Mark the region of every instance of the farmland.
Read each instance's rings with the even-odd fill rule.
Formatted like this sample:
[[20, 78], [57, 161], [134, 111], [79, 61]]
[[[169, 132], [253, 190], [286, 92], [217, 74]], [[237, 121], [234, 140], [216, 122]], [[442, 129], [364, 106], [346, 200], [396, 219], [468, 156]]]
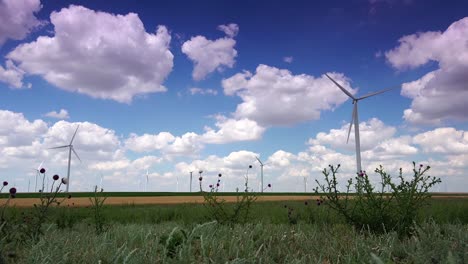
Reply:
[[[348, 225], [342, 217], [330, 210], [326, 205], [316, 205], [315, 197], [302, 195], [291, 196], [270, 194], [260, 198], [252, 205], [250, 217], [245, 223], [223, 224], [215, 223], [202, 203], [191, 203], [192, 199], [204, 199], [199, 195], [168, 196], [163, 194], [160, 198], [191, 202], [176, 204], [138, 204], [139, 199], [153, 199], [159, 196], [109, 195], [108, 201], [118, 198], [134, 202], [111, 205], [106, 202], [102, 209], [102, 218], [106, 220], [104, 232], [97, 234], [93, 226], [93, 208], [78, 202], [89, 198], [74, 193], [73, 198], [57, 207], [52, 207], [44, 225], [45, 231], [37, 243], [9, 244], [2, 253], [5, 263], [99, 263], [176, 263], [383, 263], [465, 263], [468, 258], [468, 201], [460, 194], [452, 197], [434, 198], [418, 214], [416, 227], [409, 237], [401, 237], [395, 232], [376, 234], [364, 229], [358, 229]], [[35, 208], [14, 206], [8, 209], [9, 218], [18, 220]], [[260, 201], [266, 198], [284, 199], [281, 201]], [[13, 200], [33, 199], [30, 194], [21, 194], [30, 198], [18, 198]]]

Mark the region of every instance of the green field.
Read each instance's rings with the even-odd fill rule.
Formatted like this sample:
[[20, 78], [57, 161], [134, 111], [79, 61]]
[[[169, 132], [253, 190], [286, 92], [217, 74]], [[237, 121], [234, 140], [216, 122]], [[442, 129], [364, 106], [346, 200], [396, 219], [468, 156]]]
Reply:
[[[53, 208], [43, 226], [45, 232], [37, 243], [11, 244], [4, 248], [2, 255], [6, 263], [466, 263], [468, 259], [468, 199], [433, 199], [419, 214], [417, 227], [410, 237], [400, 237], [395, 233], [373, 234], [364, 229], [359, 231], [346, 224], [344, 220], [325, 206], [318, 206], [312, 201], [307, 205], [303, 202], [259, 202], [253, 204], [251, 217], [245, 224], [222, 225], [212, 221], [211, 217], [202, 204], [103, 206], [106, 231], [96, 235], [93, 225], [93, 213], [92, 208], [65, 207]], [[34, 208], [9, 208], [7, 217], [18, 220]], [[288, 218], [288, 208], [294, 209]]]

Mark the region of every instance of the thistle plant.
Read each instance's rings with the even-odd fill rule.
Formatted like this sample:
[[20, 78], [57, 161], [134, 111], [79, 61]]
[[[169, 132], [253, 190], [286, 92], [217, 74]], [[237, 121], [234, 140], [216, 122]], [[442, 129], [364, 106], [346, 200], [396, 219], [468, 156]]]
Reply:
[[[371, 183], [367, 174], [365, 171], [360, 171], [354, 179], [349, 179], [346, 186], [346, 191], [343, 193], [338, 190], [338, 184], [336, 175], [341, 165], [335, 166], [329, 165], [329, 171], [325, 168], [322, 172], [325, 177], [325, 183], [323, 184], [316, 180], [318, 186], [315, 190], [316, 194], [323, 193], [322, 198], [327, 201], [326, 205], [331, 209], [336, 211], [345, 218], [347, 222], [359, 228], [366, 228], [378, 233], [394, 230], [401, 234], [408, 234], [416, 219], [418, 211], [430, 197], [429, 190], [437, 184], [441, 182], [440, 178], [433, 177], [424, 175], [430, 169], [430, 165], [425, 167], [422, 164], [418, 166], [413, 161], [413, 177], [409, 181], [404, 179], [401, 167], [398, 175], [399, 183], [394, 183], [390, 175], [385, 172], [382, 166], [374, 170], [381, 178], [380, 186], [375, 186]], [[351, 188], [355, 190], [355, 194], [350, 193]], [[389, 193], [384, 192], [389, 189]]]
[[[236, 202], [232, 204], [227, 204], [226, 200], [222, 198], [218, 195], [218, 191], [221, 183], [222, 176], [221, 172], [218, 176], [216, 184], [209, 184], [210, 190], [211, 191], [203, 193], [204, 199], [204, 207], [206, 208], [211, 219], [216, 221], [222, 224], [232, 224], [243, 223], [247, 222], [250, 216], [251, 207], [253, 203], [257, 200], [257, 194], [250, 192], [245, 192], [241, 193], [237, 192]], [[202, 179], [200, 179], [200, 186], [202, 186]], [[270, 183], [266, 189], [271, 187]], [[246, 181], [246, 187], [248, 186]]]
[[106, 230], [106, 224], [104, 216], [102, 212], [102, 210], [104, 203], [107, 198], [107, 197], [102, 196], [103, 191], [102, 187], [99, 191], [97, 186], [95, 186], [94, 195], [94, 197], [90, 198], [89, 199], [92, 205], [91, 207], [90, 207], [93, 212], [94, 215], [93, 220], [94, 225], [96, 234], [100, 234]]

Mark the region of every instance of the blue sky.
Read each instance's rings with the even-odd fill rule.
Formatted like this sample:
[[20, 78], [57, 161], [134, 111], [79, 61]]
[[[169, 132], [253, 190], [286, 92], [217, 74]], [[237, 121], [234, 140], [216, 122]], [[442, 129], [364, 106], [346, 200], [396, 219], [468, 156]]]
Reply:
[[449, 6], [441, 1], [396, 0], [288, 2], [204, 1], [195, 4], [184, 1], [161, 3], [150, 1], [119, 1], [111, 4], [107, 1], [21, 1], [1, 0], [0, 5], [0, 117], [3, 127], [0, 131], [0, 176], [26, 191], [34, 178], [34, 169], [41, 161], [51, 174], [66, 175], [67, 151], [47, 150], [53, 146], [67, 144], [76, 127], [80, 125], [74, 146], [83, 162], [72, 159], [72, 191], [91, 190], [102, 174], [105, 190], [143, 190], [146, 170], [149, 176], [148, 191], [188, 191], [188, 171], [203, 170], [207, 183], [220, 172], [227, 176], [222, 189], [232, 191], [241, 184], [249, 164], [255, 165], [249, 172], [254, 190], [258, 190], [259, 168], [255, 155], [267, 162], [264, 179], [273, 184], [273, 191], [302, 191], [304, 176], [311, 191], [324, 166], [341, 163], [343, 168], [342, 178], [350, 177], [355, 170], [354, 131], [346, 145], [346, 135], [352, 109], [351, 101], [323, 74], [328, 73], [353, 93], [360, 95], [395, 86], [395, 90], [361, 101], [359, 105], [363, 167], [370, 171], [381, 163], [393, 174], [401, 167], [409, 170], [412, 160], [433, 166], [432, 174], [444, 179], [437, 191], [464, 191], [468, 185], [468, 128], [465, 115], [468, 95], [465, 72], [468, 67], [468, 20], [465, 16], [468, 5], [462, 1], [453, 1]]

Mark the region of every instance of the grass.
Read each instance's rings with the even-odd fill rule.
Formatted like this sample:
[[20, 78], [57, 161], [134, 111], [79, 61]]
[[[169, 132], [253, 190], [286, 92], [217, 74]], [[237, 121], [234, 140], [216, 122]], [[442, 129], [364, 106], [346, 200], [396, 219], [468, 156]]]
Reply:
[[[202, 204], [103, 206], [102, 213], [108, 224], [108, 229], [99, 235], [95, 234], [92, 224], [92, 208], [76, 207], [65, 207], [53, 208], [44, 226], [46, 231], [37, 244], [29, 243], [9, 246], [2, 253], [7, 263], [100, 263], [173, 263], [468, 263], [468, 199], [455, 199], [431, 199], [428, 205], [422, 209], [418, 219], [422, 222], [410, 237], [402, 238], [395, 233], [373, 234], [365, 230], [357, 230], [347, 225], [341, 217], [329, 211], [323, 205], [318, 206], [311, 200], [307, 206], [302, 202], [295, 201], [279, 202], [258, 202], [253, 205], [251, 219], [245, 225], [222, 225], [210, 222], [210, 218]], [[9, 217], [19, 218], [33, 208], [8, 208]], [[293, 209], [293, 217], [297, 219], [297, 224], [291, 224], [285, 206]]]
[[[401, 240], [395, 233], [389, 233], [378, 236], [350, 228], [345, 225], [311, 225], [259, 224], [237, 225], [232, 227], [209, 223], [200, 226], [194, 225], [182, 225], [172, 222], [157, 225], [145, 224], [117, 224], [101, 235], [94, 235], [93, 231], [83, 224], [67, 232], [51, 227], [49, 231], [36, 245], [23, 248], [14, 259], [14, 263], [395, 263], [465, 263], [468, 259], [468, 231], [466, 225], [454, 224], [438, 225], [432, 222], [424, 223], [411, 238]], [[181, 235], [184, 231], [188, 235], [187, 238]]]

